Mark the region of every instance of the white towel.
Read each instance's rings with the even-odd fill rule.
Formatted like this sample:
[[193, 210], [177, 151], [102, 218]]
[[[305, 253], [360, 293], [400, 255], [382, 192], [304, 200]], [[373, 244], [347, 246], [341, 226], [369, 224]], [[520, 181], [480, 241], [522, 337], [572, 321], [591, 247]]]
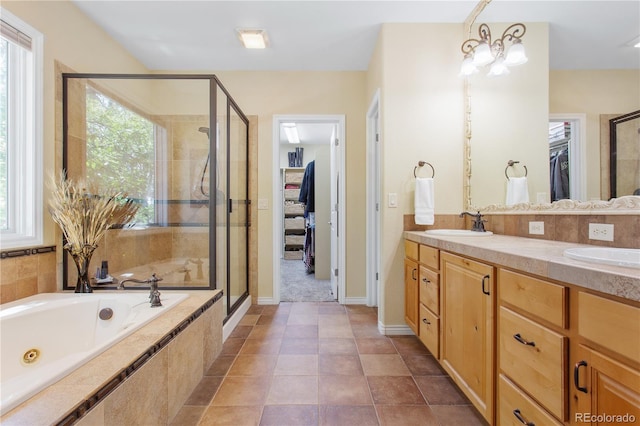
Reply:
[[415, 206], [415, 224], [430, 225], [434, 224], [434, 182], [433, 178], [424, 178], [416, 177], [415, 198], [414, 202]]
[[509, 206], [520, 203], [524, 203], [529, 202], [529, 198], [527, 178], [525, 177], [511, 177], [507, 182], [506, 201], [506, 205]]

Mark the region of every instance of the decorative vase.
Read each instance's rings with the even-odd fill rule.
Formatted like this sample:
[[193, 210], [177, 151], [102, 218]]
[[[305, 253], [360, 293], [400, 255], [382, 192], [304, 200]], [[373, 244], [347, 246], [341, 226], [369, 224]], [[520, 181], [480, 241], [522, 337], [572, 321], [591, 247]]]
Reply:
[[89, 266], [93, 252], [96, 247], [86, 246], [82, 253], [71, 254], [72, 257], [77, 269], [77, 273], [78, 277], [75, 289], [75, 293], [92, 293], [93, 290], [90, 284], [89, 271]]

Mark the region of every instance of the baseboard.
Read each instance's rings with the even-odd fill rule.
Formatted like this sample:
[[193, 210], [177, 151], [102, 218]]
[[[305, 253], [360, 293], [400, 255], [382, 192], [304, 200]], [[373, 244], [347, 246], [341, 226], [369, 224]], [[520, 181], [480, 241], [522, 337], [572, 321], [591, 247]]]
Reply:
[[275, 302], [273, 298], [271, 297], [258, 297], [257, 302], [258, 305], [274, 305], [279, 304], [279, 302]]
[[223, 342], [226, 341], [229, 336], [247, 312], [251, 305], [251, 299], [249, 296], [238, 308], [223, 326]]
[[415, 335], [415, 334], [408, 325], [385, 325], [381, 322], [378, 322], [378, 328], [379, 332], [383, 335]]
[[365, 297], [353, 297], [349, 298], [345, 298], [345, 304], [348, 305], [366, 305], [367, 303], [367, 298]]

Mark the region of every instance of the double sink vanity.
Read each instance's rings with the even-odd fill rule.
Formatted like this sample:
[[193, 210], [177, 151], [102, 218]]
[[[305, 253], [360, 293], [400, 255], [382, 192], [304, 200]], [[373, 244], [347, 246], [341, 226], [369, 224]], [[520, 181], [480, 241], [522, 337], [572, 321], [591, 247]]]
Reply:
[[[439, 362], [489, 424], [510, 425], [562, 425], [628, 423], [640, 422], [640, 269], [635, 267], [637, 251], [613, 252], [604, 248], [561, 242], [459, 230], [405, 231], [405, 321]], [[619, 259], [628, 261], [625, 267], [614, 264]]]

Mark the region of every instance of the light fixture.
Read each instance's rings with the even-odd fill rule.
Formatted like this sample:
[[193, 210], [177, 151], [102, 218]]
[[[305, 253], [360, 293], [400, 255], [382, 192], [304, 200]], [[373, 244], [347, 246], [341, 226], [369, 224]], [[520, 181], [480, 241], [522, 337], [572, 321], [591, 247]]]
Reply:
[[238, 36], [244, 47], [248, 49], [265, 49], [268, 45], [268, 38], [265, 30], [257, 29], [237, 29]]
[[299, 144], [300, 142], [299, 136], [296, 125], [295, 123], [283, 123], [282, 125], [287, 139], [289, 143], [294, 144]]
[[[479, 39], [468, 39], [462, 44], [461, 49], [465, 56], [464, 57], [460, 73], [461, 76], [468, 76], [478, 71], [477, 67], [480, 67], [491, 64], [491, 68], [488, 74], [490, 76], [496, 76], [509, 74], [508, 66], [514, 66], [526, 63], [528, 59], [525, 53], [524, 47], [521, 40], [526, 31], [526, 25], [519, 23], [509, 26], [503, 33], [501, 37], [492, 42], [490, 27], [484, 23], [479, 26]], [[506, 43], [510, 43], [509, 48], [505, 51]]]

